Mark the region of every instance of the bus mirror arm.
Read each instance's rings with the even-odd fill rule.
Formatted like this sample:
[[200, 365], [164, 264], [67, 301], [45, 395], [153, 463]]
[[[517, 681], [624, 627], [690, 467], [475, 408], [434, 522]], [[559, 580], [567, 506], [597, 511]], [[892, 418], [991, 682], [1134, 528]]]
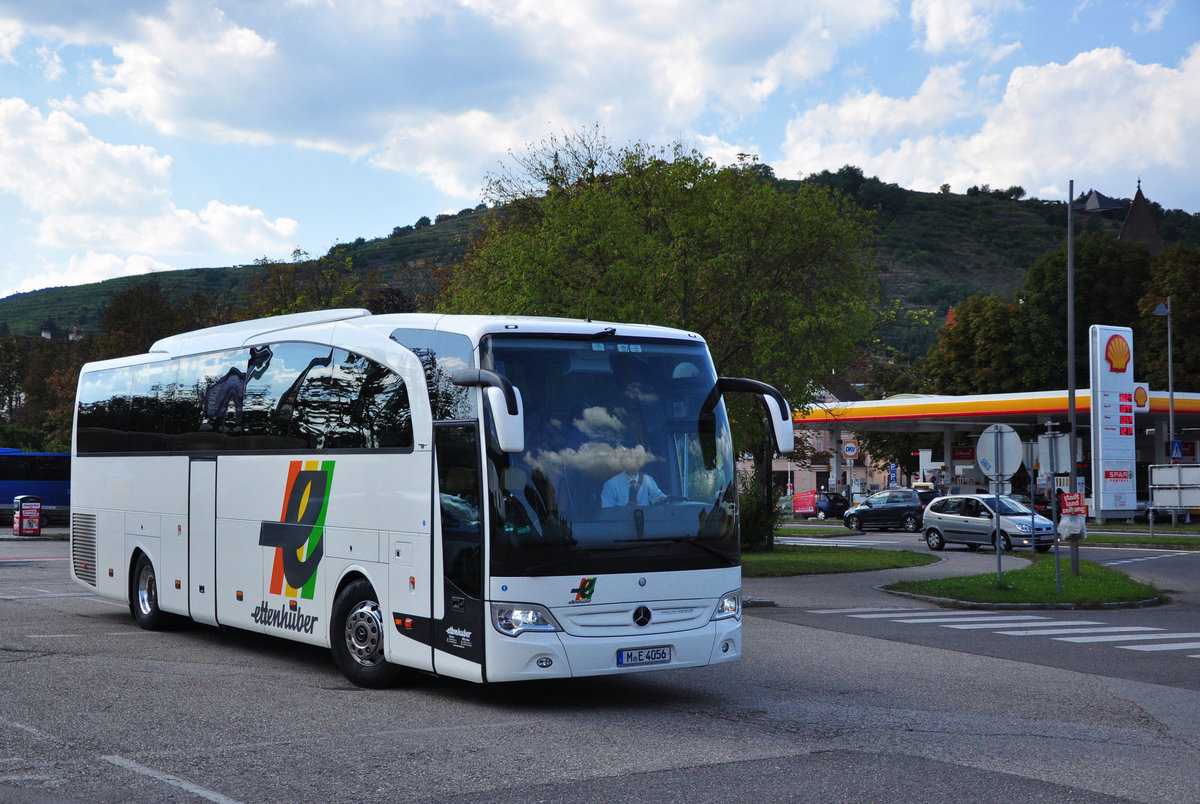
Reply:
[[504, 376], [496, 372], [484, 369], [462, 369], [451, 372], [450, 381], [457, 386], [483, 388], [493, 415], [499, 447], [504, 453], [517, 453], [525, 451], [524, 436], [523, 407], [519, 390]]
[[791, 416], [791, 410], [782, 393], [772, 386], [756, 380], [732, 377], [718, 377], [716, 391], [722, 394], [730, 392], [747, 392], [757, 394], [765, 408], [777, 451], [783, 455], [794, 450], [794, 427]]

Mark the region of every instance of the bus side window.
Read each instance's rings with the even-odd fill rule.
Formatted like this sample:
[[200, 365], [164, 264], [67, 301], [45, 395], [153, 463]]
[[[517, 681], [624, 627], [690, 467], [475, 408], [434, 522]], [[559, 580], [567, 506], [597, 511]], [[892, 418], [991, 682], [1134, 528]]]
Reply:
[[126, 448], [130, 409], [130, 397], [133, 375], [132, 368], [116, 368], [85, 374], [80, 384], [78, 404], [77, 443], [79, 453], [124, 452]]

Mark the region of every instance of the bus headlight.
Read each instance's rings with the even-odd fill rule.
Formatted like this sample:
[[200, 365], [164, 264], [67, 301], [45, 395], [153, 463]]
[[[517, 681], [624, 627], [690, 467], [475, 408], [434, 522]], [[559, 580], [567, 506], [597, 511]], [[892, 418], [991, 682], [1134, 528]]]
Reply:
[[491, 607], [491, 614], [494, 627], [503, 634], [515, 637], [526, 631], [552, 632], [562, 630], [547, 608], [533, 604], [493, 603]]
[[740, 589], [725, 594], [720, 598], [715, 611], [712, 617], [713, 620], [718, 620], [731, 618], [740, 619], [741, 611], [741, 594]]

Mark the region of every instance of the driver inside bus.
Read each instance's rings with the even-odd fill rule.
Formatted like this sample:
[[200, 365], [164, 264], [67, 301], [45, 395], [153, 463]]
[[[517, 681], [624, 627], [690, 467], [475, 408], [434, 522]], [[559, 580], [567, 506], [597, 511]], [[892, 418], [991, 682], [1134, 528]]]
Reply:
[[628, 506], [647, 506], [663, 501], [667, 496], [659, 487], [653, 477], [641, 471], [648, 459], [645, 451], [640, 448], [632, 449], [622, 443], [615, 451], [622, 470], [605, 482], [601, 492], [601, 508], [608, 508]]
[[630, 506], [646, 506], [660, 502], [667, 497], [651, 476], [640, 471], [632, 471], [623, 471], [606, 481], [601, 491], [601, 504], [603, 508]]

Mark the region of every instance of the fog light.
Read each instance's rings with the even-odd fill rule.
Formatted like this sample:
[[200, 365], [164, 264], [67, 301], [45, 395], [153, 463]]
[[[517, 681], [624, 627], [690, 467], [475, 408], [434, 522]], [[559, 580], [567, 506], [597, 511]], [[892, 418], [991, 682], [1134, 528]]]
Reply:
[[553, 659], [549, 657], [539, 657], [536, 662], [537, 667], [544, 669], [551, 667], [553, 663]]
[[729, 642], [724, 642], [722, 645], [721, 652], [724, 654], [729, 652], [731, 646]]

